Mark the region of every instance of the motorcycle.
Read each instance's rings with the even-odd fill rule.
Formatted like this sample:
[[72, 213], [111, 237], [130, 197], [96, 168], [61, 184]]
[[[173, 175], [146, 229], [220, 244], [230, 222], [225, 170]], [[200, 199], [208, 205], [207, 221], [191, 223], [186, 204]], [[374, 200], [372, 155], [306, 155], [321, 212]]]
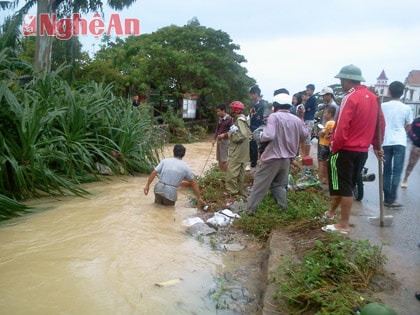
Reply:
[[357, 179], [355, 186], [353, 189], [354, 199], [358, 201], [362, 201], [364, 194], [364, 182], [371, 182], [375, 181], [376, 177], [374, 173], [368, 173], [368, 168], [364, 167], [363, 168]]

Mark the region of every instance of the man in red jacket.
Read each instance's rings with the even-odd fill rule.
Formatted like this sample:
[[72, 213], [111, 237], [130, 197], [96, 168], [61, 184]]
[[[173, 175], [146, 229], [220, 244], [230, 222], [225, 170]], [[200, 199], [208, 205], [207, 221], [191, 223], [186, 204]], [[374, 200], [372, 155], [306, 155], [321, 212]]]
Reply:
[[[339, 232], [345, 234], [349, 233], [349, 221], [353, 200], [353, 188], [360, 173], [367, 159], [369, 146], [372, 144], [376, 155], [379, 159], [383, 156], [383, 152], [378, 152], [379, 144], [377, 130], [379, 103], [376, 95], [368, 90], [366, 86], [360, 84], [360, 82], [365, 81], [359, 68], [353, 65], [349, 65], [342, 68], [335, 77], [340, 79], [342, 88], [346, 93], [342, 101], [337, 120], [331, 136], [331, 156], [328, 162], [329, 189], [333, 199], [330, 209], [324, 213], [324, 218], [334, 218], [337, 207], [341, 206], [341, 214], [340, 221], [336, 224], [332, 224], [322, 227], [322, 230], [328, 232]], [[382, 110], [380, 114], [382, 142], [385, 128], [385, 122]]]

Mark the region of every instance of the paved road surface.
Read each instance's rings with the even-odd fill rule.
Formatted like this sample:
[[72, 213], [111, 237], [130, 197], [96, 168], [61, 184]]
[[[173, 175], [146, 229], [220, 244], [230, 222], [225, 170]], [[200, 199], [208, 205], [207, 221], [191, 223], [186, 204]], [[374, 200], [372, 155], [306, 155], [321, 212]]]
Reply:
[[[378, 162], [374, 154], [371, 150], [366, 165], [371, 173], [376, 173], [376, 181], [365, 183], [364, 188], [364, 197], [362, 201], [354, 203], [350, 223], [352, 224], [350, 237], [356, 239], [368, 239], [373, 244], [389, 244], [384, 246], [384, 252], [388, 258], [387, 269], [394, 273], [396, 277], [402, 284], [398, 293], [383, 297], [387, 303], [398, 308], [398, 315], [409, 315], [420, 314], [420, 302], [415, 299], [414, 295], [416, 291], [420, 291], [420, 249], [419, 245], [420, 239], [420, 161], [410, 176], [407, 189], [400, 189], [398, 201], [405, 206], [399, 210], [390, 210], [385, 208], [384, 215], [393, 215], [391, 227], [381, 227], [370, 224], [369, 217], [379, 217], [380, 213], [379, 198]], [[410, 147], [408, 145], [404, 170], [407, 163]], [[311, 151], [312, 156], [317, 149]]]

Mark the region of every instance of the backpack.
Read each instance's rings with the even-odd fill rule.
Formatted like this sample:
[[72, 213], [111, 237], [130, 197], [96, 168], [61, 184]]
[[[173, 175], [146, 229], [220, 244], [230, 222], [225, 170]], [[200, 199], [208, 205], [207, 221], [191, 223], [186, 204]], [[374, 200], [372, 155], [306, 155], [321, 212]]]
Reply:
[[408, 136], [415, 146], [420, 147], [420, 116], [413, 120], [410, 130], [408, 132]]

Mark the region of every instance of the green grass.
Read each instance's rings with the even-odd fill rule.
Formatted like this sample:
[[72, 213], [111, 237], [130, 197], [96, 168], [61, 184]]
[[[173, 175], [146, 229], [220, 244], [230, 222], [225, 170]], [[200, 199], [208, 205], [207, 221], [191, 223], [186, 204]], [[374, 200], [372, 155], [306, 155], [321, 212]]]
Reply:
[[[279, 229], [289, 234], [293, 246], [295, 246], [296, 258], [286, 257], [280, 260], [278, 269], [270, 276], [273, 280], [276, 292], [274, 298], [278, 301], [277, 308], [281, 313], [294, 314], [350, 314], [353, 307], [363, 305], [370, 297], [369, 284], [373, 275], [382, 274], [386, 258], [382, 253], [381, 247], [371, 245], [368, 241], [354, 241], [342, 235], [324, 233], [320, 231], [319, 226], [326, 223], [314, 218], [321, 216], [329, 206], [332, 199], [321, 190], [316, 188], [310, 188], [306, 190], [288, 191], [287, 197], [288, 207], [286, 212], [279, 211], [279, 207], [268, 191], [253, 217], [242, 213], [241, 219], [234, 221], [234, 227], [241, 230], [263, 242], [267, 241], [273, 230]], [[224, 174], [218, 171], [214, 164], [211, 169], [198, 179], [205, 200], [209, 200], [217, 211], [225, 202], [221, 196], [224, 189]]]
[[288, 314], [301, 314], [306, 310], [311, 314], [327, 314], [348, 315], [352, 308], [363, 303], [371, 277], [376, 273], [381, 273], [386, 259], [382, 252], [380, 247], [370, 245], [368, 241], [354, 241], [339, 235], [330, 234], [328, 238], [323, 241], [316, 241], [313, 250], [298, 261], [286, 259], [280, 263], [274, 281], [277, 288], [275, 297], [286, 302]]
[[267, 240], [272, 230], [277, 228], [306, 220], [311, 220], [315, 217], [321, 215], [328, 207], [329, 197], [326, 197], [322, 190], [312, 188], [307, 190], [299, 191], [289, 190], [287, 196], [287, 202], [288, 206], [286, 212], [279, 211], [279, 207], [270, 193], [267, 193], [263, 200], [258, 207], [255, 215], [251, 216], [243, 214], [240, 220], [235, 221], [235, 226], [256, 237], [261, 240]]

